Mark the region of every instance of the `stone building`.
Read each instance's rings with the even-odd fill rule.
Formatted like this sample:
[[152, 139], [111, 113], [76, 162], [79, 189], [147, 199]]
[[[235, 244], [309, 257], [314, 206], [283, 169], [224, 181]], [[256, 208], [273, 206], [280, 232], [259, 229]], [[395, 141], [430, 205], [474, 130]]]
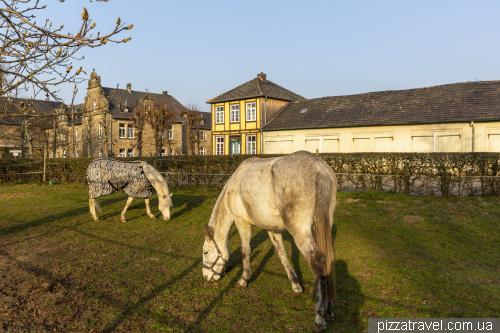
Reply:
[[[58, 120], [56, 137], [59, 141], [56, 157], [79, 157], [83, 156], [98, 157], [137, 157], [141, 148], [143, 157], [152, 156], [156, 153], [153, 131], [150, 126], [146, 124], [142, 133], [142, 146], [138, 147], [138, 129], [134, 122], [134, 110], [138, 107], [143, 107], [147, 110], [157, 103], [167, 103], [175, 109], [173, 123], [171, 128], [167, 133], [163, 133], [164, 142], [161, 156], [188, 154], [186, 142], [187, 136], [183, 114], [187, 109], [165, 90], [160, 94], [132, 90], [131, 83], [126, 85], [126, 89], [119, 89], [102, 87], [100, 75], [93, 71], [88, 82], [87, 93], [83, 103], [75, 106], [60, 115]], [[191, 134], [193, 145], [193, 154], [212, 155], [211, 132], [211, 114], [200, 112], [202, 120], [198, 128], [192, 129]], [[170, 152], [166, 151], [167, 142], [170, 143]]]
[[0, 112], [4, 117], [0, 118], [0, 158], [5, 158], [20, 157], [22, 152], [23, 157], [28, 157], [30, 154], [30, 149], [33, 157], [42, 157], [45, 151], [51, 148], [49, 144], [49, 138], [46, 129], [53, 128], [54, 122], [52, 119], [30, 117], [26, 123], [22, 124], [22, 118], [8, 115], [21, 114], [24, 106], [27, 114], [32, 114], [34, 110], [37, 115], [49, 115], [66, 111], [66, 106], [62, 103], [53, 101], [13, 98], [11, 99], [5, 99], [0, 102]]

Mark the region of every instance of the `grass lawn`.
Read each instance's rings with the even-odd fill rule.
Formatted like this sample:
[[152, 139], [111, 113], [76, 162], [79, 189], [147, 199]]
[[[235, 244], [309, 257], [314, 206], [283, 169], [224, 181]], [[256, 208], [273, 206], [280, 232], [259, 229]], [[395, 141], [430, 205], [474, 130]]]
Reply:
[[[225, 277], [217, 282], [204, 282], [201, 272], [201, 257], [204, 238], [203, 226], [207, 223], [220, 190], [203, 187], [181, 187], [172, 189], [174, 207], [171, 221], [148, 219], [143, 200], [135, 200], [127, 213], [128, 223], [120, 223], [120, 215], [127, 198], [123, 191], [100, 199], [103, 212], [100, 222], [93, 222], [88, 211], [88, 193], [86, 187], [66, 185], [11, 185], [0, 186], [0, 331], [21, 332], [311, 332], [314, 315], [314, 279], [310, 269], [288, 233], [283, 233], [289, 257], [304, 288], [304, 293], [295, 295], [265, 231], [254, 228], [252, 242], [252, 276], [249, 286], [244, 289], [236, 285], [242, 271], [239, 235], [234, 225], [230, 233], [231, 257]], [[476, 197], [418, 197], [376, 192], [352, 193], [339, 192], [334, 222], [338, 303], [335, 309], [336, 320], [328, 324], [328, 332], [363, 332], [367, 330], [367, 319], [373, 317], [391, 318], [462, 317], [469, 318], [500, 317], [500, 199]], [[160, 216], [155, 195], [152, 201], [153, 214]]]

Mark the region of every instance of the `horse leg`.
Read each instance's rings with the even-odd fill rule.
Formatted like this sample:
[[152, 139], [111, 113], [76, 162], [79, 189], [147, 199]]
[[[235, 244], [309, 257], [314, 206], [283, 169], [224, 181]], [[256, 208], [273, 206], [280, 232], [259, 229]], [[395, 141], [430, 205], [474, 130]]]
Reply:
[[282, 234], [278, 232], [268, 231], [269, 236], [274, 247], [276, 254], [282, 263], [285, 269], [289, 279], [292, 284], [292, 288], [294, 292], [298, 292], [298, 293], [302, 292], [302, 288], [299, 283], [297, 276], [295, 272], [291, 266], [287, 257], [286, 251], [283, 243]]
[[315, 296], [316, 304], [315, 308], [316, 312], [316, 316], [314, 322], [314, 332], [323, 332], [326, 328], [326, 324], [325, 319], [330, 319], [330, 315], [328, 311], [332, 311], [333, 305], [328, 303], [330, 303], [327, 296], [327, 285], [326, 258], [319, 248], [311, 233], [307, 233], [293, 234], [297, 246], [302, 254], [304, 255], [308, 262], [315, 277]]
[[127, 222], [125, 218], [125, 214], [127, 210], [131, 204], [133, 200], [133, 197], [129, 197], [128, 199], [125, 207], [121, 213], [121, 222]]
[[96, 213], [96, 206], [95, 201], [98, 199], [89, 199], [89, 209], [91, 214], [94, 221], [98, 222], [99, 220], [99, 219]]
[[251, 234], [251, 223], [243, 223], [240, 221], [236, 220], [236, 225], [240, 235], [241, 243], [241, 250], [243, 271], [242, 276], [238, 282], [241, 287], [246, 287], [251, 276], [251, 271], [250, 256], [251, 250], [250, 246]]
[[151, 212], [149, 202], [149, 198], [146, 198], [145, 201], [146, 206], [147, 214], [151, 219], [156, 219], [156, 218]]

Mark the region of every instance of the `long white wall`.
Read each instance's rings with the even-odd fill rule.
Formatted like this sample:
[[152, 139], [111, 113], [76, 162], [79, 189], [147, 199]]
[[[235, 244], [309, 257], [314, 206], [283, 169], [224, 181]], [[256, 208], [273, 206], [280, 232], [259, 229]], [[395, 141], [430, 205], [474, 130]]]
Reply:
[[[361, 127], [316, 129], [304, 129], [280, 131], [264, 131], [264, 153], [271, 154], [291, 153], [301, 149], [315, 152], [317, 148], [321, 153], [336, 152], [344, 153], [359, 152], [472, 152], [472, 130], [471, 123], [446, 123], [442, 124]], [[500, 122], [473, 123], [474, 129], [474, 152], [500, 152]]]

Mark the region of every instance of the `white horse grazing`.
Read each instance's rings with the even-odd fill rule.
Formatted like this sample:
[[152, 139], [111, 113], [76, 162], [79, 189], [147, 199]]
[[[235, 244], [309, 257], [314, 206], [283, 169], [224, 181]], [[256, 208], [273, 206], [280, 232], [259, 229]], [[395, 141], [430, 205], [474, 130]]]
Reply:
[[125, 193], [129, 196], [125, 207], [121, 213], [121, 221], [126, 223], [125, 214], [134, 198], [145, 198], [147, 214], [152, 220], [157, 218], [150, 212], [149, 199], [152, 193], [152, 187], [156, 189], [159, 201], [159, 209], [162, 213], [164, 220], [170, 220], [170, 209], [173, 207], [170, 193], [166, 182], [159, 172], [146, 162], [142, 161], [127, 162], [123, 162], [107, 158], [98, 158], [91, 162], [87, 169], [87, 179], [89, 187], [89, 201], [90, 213], [95, 221], [100, 221], [96, 213], [102, 213], [101, 208], [97, 200], [98, 197], [108, 195], [115, 191], [123, 189]]
[[314, 331], [321, 331], [327, 328], [325, 319], [333, 319], [333, 302], [336, 298], [335, 286], [334, 258], [331, 229], [336, 201], [337, 179], [332, 169], [320, 157], [305, 151], [300, 151], [290, 155], [274, 158], [251, 158], [242, 162], [224, 187], [217, 201], [208, 224], [205, 228], [205, 242], [203, 246], [203, 275], [206, 281], [219, 280], [229, 258], [228, 235], [234, 221], [240, 234], [243, 269], [243, 274], [238, 282], [240, 286], [246, 287], [250, 278], [250, 242], [252, 225], [267, 230], [278, 257], [281, 261], [291, 282], [293, 291], [298, 292], [302, 291], [296, 274], [288, 261], [281, 234], [282, 230], [289, 230], [298, 248], [307, 260], [315, 276], [316, 316], [314, 322]]

